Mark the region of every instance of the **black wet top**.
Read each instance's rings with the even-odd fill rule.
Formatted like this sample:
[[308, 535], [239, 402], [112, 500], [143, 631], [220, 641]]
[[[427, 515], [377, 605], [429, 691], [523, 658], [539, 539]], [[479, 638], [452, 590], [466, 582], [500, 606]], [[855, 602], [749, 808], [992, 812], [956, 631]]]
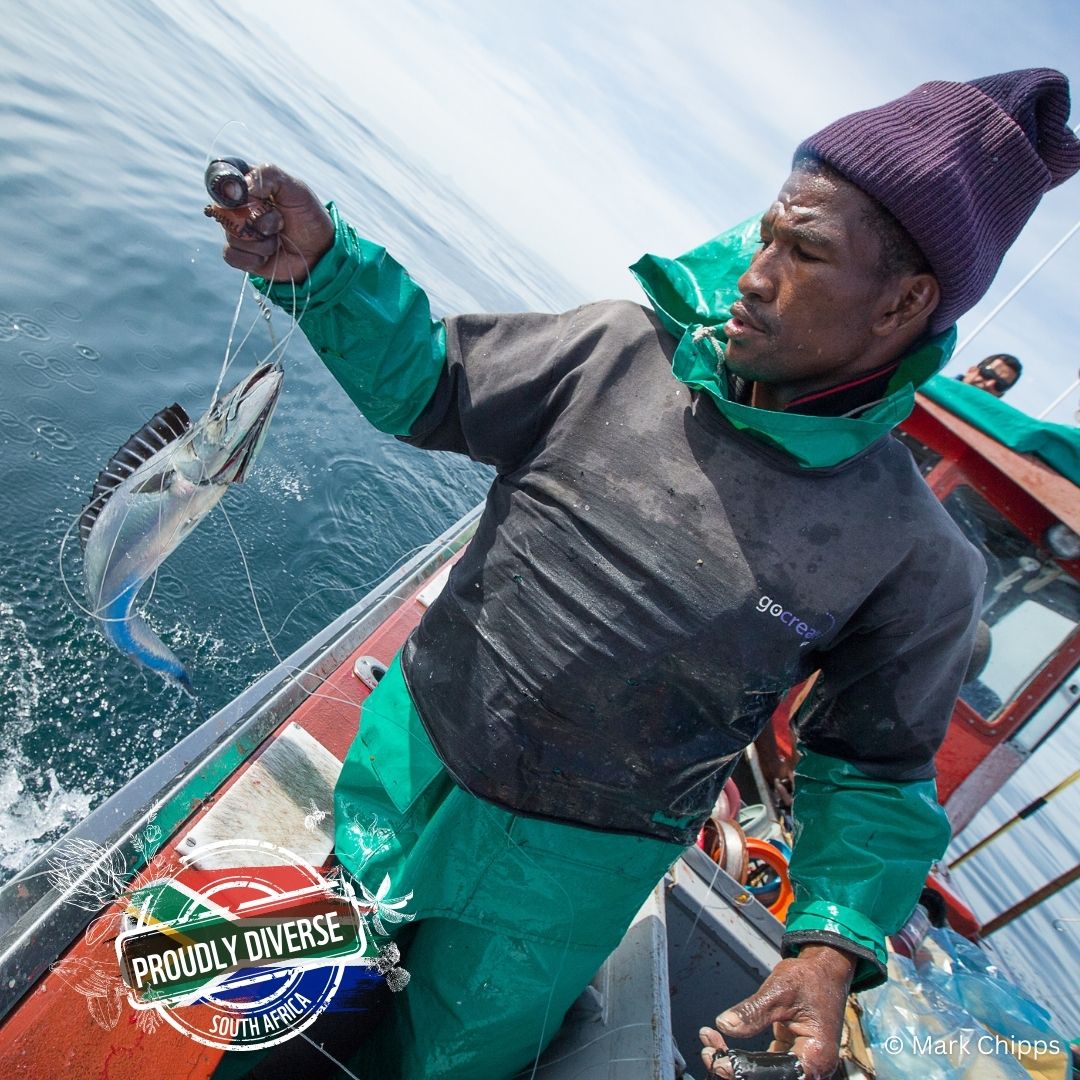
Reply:
[[447, 319], [447, 369], [407, 441], [421, 447], [461, 452], [498, 470], [475, 538], [404, 649], [403, 671], [428, 733], [449, 770], [472, 792], [520, 813], [690, 843], [741, 750], [756, 737], [786, 690], [819, 667], [823, 673], [799, 719], [799, 737], [811, 749], [847, 760], [876, 779], [928, 779], [970, 654], [984, 566], [919, 475], [907, 449], [888, 436], [837, 468], [807, 471], [780, 450], [734, 429], [706, 396], [692, 391], [670, 373], [675, 342], [648, 310], [630, 302], [604, 302], [559, 315], [473, 315]]

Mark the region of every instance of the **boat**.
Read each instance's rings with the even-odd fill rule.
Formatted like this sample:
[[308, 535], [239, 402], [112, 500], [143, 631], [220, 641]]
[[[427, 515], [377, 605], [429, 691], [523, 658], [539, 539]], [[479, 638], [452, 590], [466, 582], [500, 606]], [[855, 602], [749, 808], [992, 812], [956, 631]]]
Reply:
[[[308, 863], [331, 865], [325, 810], [336, 772], [357, 730], [359, 710], [379, 671], [393, 657], [440, 589], [475, 530], [483, 508], [477, 506], [325, 628], [145, 769], [0, 890], [0, 1074], [39, 1080], [65, 1075], [122, 1078], [211, 1076], [229, 1053], [165, 1024], [150, 1028], [123, 1001], [114, 942], [127, 902], [78, 906], [71, 896], [101, 862], [134, 876], [154, 857], [240, 835], [301, 851]], [[989, 561], [983, 656], [969, 675], [937, 760], [939, 795], [957, 832], [1075, 710], [1080, 690], [1080, 471], [1069, 462], [1070, 440], [1052, 425], [1034, 424], [1022, 446], [1011, 437], [1015, 409], [939, 378], [917, 402], [901, 433], [930, 487]], [[703, 1020], [754, 991], [779, 958], [782, 923], [746, 884], [700, 847], [690, 848], [658, 885], [530, 1075], [558, 1080], [583, 1075], [627, 1078], [699, 1076], [697, 1031]], [[939, 919], [975, 942], [985, 930], [939, 867], [927, 879]], [[744, 801], [761, 802], [774, 817], [770, 755], [749, 753], [735, 777]], [[331, 1066], [310, 1040], [293, 1039], [279, 1049], [286, 1063], [257, 1075], [317, 1075]], [[850, 1008], [844, 1065], [848, 1077], [873, 1076], [873, 1063], [860, 1041], [857, 1017]], [[789, 693], [770, 725], [771, 744], [790, 752], [790, 720], [804, 686]], [[58, 851], [97, 853], [59, 882], [54, 869]], [[261, 811], [272, 787], [291, 811], [272, 817]], [[1020, 919], [1041, 897], [1011, 916]]]

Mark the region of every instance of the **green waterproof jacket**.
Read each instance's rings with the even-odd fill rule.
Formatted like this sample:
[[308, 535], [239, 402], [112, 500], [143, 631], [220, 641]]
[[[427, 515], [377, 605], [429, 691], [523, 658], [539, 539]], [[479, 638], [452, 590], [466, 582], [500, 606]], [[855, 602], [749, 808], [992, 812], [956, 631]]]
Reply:
[[[885, 936], [895, 932], [912, 913], [931, 863], [943, 853], [951, 834], [932, 779], [901, 782], [874, 779], [843, 759], [804, 749], [796, 774], [796, 841], [790, 868], [796, 896], [787, 918], [784, 952], [791, 955], [810, 941], [837, 944], [859, 957], [854, 988], [867, 988], [885, 979]], [[955, 342], [954, 328], [922, 344], [903, 359], [883, 398], [854, 417], [822, 417], [761, 410], [729, 400], [723, 367], [725, 339], [721, 329], [738, 294], [736, 283], [756, 250], [758, 221], [755, 217], [673, 261], [647, 255], [632, 268], [662, 324], [678, 343], [672, 365], [674, 378], [708, 395], [735, 429], [780, 449], [805, 468], [824, 468], [842, 463], [878, 440], [910, 413], [916, 388], [945, 365]], [[300, 325], [327, 367], [371, 423], [384, 432], [406, 437], [434, 393], [446, 362], [446, 333], [442, 322], [432, 319], [426, 295], [384, 249], [359, 237], [331, 205], [337, 240], [300, 289], [255, 280], [273, 301], [300, 317]]]

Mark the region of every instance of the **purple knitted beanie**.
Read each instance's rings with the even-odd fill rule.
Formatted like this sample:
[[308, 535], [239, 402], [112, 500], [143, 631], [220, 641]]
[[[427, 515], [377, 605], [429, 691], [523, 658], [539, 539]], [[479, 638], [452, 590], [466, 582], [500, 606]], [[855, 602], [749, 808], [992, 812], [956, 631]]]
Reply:
[[929, 324], [933, 334], [943, 331], [978, 302], [990, 285], [1005, 254], [1045, 193], [1080, 170], [1080, 142], [1068, 127], [1070, 100], [1067, 77], [1053, 69], [1027, 69], [977, 79], [967, 83], [932, 81], [887, 104], [841, 118], [801, 143], [794, 159], [809, 156], [823, 160], [890, 211], [921, 249], [939, 282], [942, 299]]

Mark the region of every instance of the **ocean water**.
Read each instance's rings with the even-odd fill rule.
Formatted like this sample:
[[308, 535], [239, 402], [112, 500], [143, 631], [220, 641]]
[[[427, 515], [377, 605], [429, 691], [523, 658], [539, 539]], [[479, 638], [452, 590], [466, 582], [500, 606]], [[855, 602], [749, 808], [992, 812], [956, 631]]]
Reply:
[[[1080, 862], [1080, 783], [1072, 783], [1025, 820], [1018, 822], [952, 871], [953, 883], [983, 924], [1022, 901]], [[1074, 882], [987, 938], [1001, 964], [1030, 995], [1050, 1010], [1060, 1035], [1073, 1040], [1080, 1038], [1080, 882]], [[1032, 755], [1013, 778], [988, 803], [951, 844], [945, 862], [957, 858], [1071, 776], [1080, 761], [1080, 723], [1075, 712]]]
[[[60, 573], [60, 544], [89, 496], [95, 476], [117, 447], [158, 409], [176, 400], [198, 416], [216, 381], [242, 277], [221, 263], [218, 227], [203, 217], [202, 169], [212, 151], [280, 162], [337, 203], [362, 232], [387, 245], [427, 289], [436, 311], [558, 309], [589, 299], [500, 230], [390, 130], [348, 114], [335, 104], [333, 91], [265, 28], [253, 28], [210, 0], [194, 5], [72, 0], [63, 4], [7, 5], [0, 48], [0, 458], [0, 882], [9, 877], [198, 722], [189, 700], [114, 654], [69, 598]], [[289, 346], [285, 392], [250, 482], [231, 490], [224, 503], [252, 568], [258, 601], [278, 652], [288, 653], [362, 594], [364, 588], [483, 497], [487, 472], [459, 458], [417, 452], [371, 430], [297, 334]], [[151, 623], [191, 667], [208, 711], [224, 703], [273, 664], [231, 532], [216, 511], [166, 563], [147, 609]], [[1080, 786], [963, 868], [956, 878], [979, 915], [990, 917], [1076, 861]], [[999, 951], [1038, 998], [1052, 1005], [1065, 1035], [1080, 1033], [1076, 967], [1080, 885], [1074, 885], [1027, 920], [995, 935]], [[956, 842], [956, 854], [1069, 771], [1079, 748], [1072, 723]], [[233, 370], [237, 377], [270, 348], [260, 326]], [[75, 542], [64, 565], [77, 600], [81, 600]], [[259, 321], [255, 305], [245, 300], [242, 326]]]
[[[374, 131], [333, 104], [332, 91], [267, 32], [250, 49], [251, 31], [221, 6], [77, 1], [63, 4], [8, 5], [0, 38], [0, 367], [0, 671], [0, 880], [5, 879], [198, 722], [190, 701], [113, 653], [65, 591], [58, 553], [109, 456], [157, 410], [177, 400], [195, 417], [205, 410], [218, 375], [243, 277], [220, 261], [220, 228], [204, 216], [203, 169], [211, 152], [279, 162], [339, 204], [357, 226], [389, 247], [426, 287], [436, 311], [561, 309], [581, 300], [557, 274], [496, 229], [386, 131]], [[285, 388], [264, 449], [247, 483], [231, 489], [224, 504], [247, 555], [262, 613], [279, 652], [285, 655], [361, 595], [399, 559], [437, 534], [484, 495], [487, 471], [455, 456], [422, 454], [372, 430], [297, 334], [287, 352]], [[207, 710], [221, 706], [273, 663], [227, 522], [215, 511], [165, 564], [146, 610], [152, 626], [190, 666]], [[260, 325], [229, 373], [236, 380], [270, 349], [270, 340]], [[63, 563], [72, 592], [82, 601], [76, 536]], [[240, 329], [260, 321], [255, 303], [245, 300]], [[281, 313], [274, 320], [279, 337], [291, 321]]]

